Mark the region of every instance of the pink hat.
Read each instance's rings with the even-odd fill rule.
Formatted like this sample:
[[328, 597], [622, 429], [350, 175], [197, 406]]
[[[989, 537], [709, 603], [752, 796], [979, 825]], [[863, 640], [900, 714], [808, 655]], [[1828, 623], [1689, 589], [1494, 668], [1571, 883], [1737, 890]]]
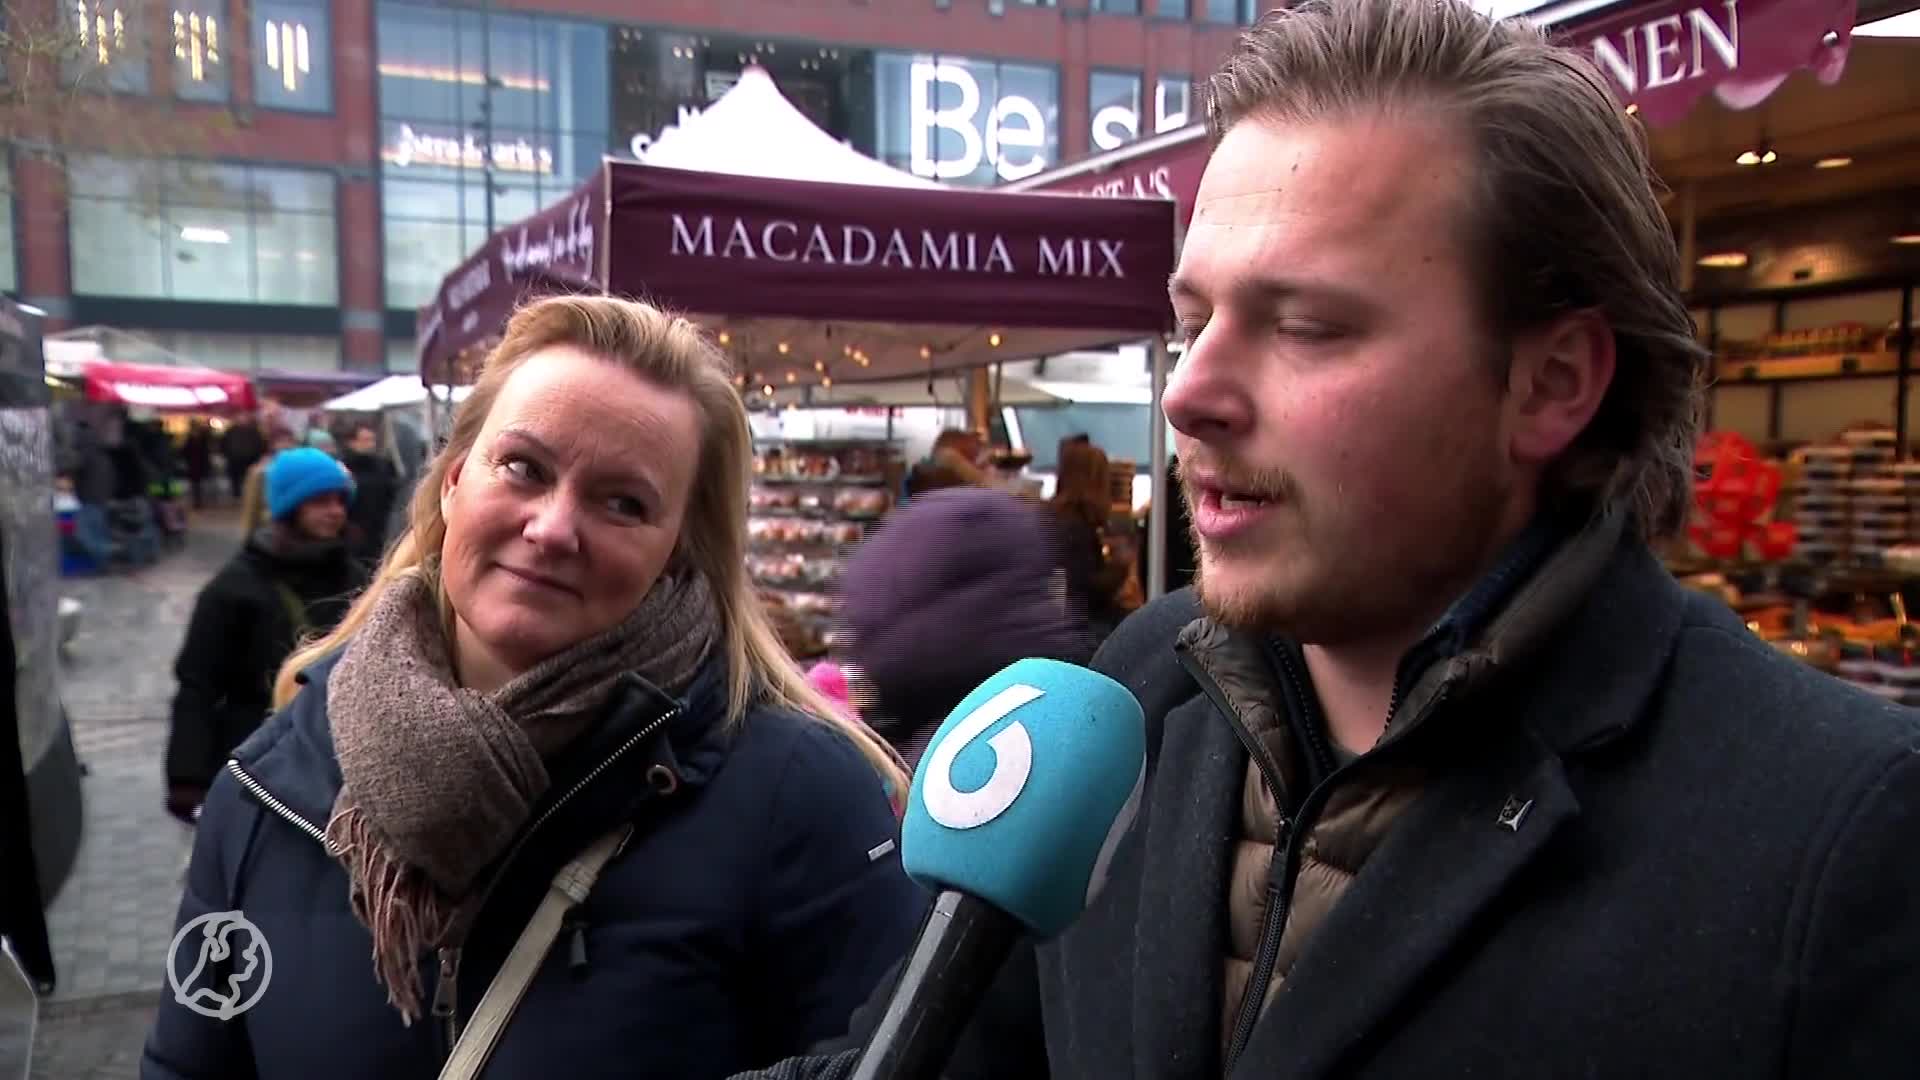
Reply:
[[858, 719], [857, 710], [852, 706], [845, 673], [838, 665], [829, 661], [824, 661], [814, 665], [805, 675], [809, 684], [840, 708], [843, 716], [849, 719]]

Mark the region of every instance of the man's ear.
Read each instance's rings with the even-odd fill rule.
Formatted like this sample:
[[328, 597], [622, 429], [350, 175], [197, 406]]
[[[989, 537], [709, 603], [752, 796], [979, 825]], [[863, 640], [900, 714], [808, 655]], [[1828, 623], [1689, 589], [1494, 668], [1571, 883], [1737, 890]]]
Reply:
[[1610, 388], [1616, 368], [1616, 340], [1611, 327], [1598, 310], [1585, 310], [1560, 317], [1546, 327], [1520, 336], [1514, 344], [1508, 387], [1511, 452], [1518, 462], [1542, 465], [1564, 452], [1594, 419]]

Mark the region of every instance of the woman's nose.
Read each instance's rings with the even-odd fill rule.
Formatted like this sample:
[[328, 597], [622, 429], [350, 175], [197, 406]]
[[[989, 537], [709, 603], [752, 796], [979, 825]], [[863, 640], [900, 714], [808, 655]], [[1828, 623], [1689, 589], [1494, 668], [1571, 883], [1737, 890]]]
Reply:
[[555, 492], [537, 502], [523, 529], [523, 539], [546, 551], [556, 554], [573, 554], [579, 548], [579, 533], [574, 502], [562, 492]]

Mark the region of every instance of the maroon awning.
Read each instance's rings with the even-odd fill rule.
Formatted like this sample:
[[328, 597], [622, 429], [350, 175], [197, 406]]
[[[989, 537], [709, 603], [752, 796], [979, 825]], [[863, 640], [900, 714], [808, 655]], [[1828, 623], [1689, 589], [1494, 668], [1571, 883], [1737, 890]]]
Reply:
[[1129, 146], [1008, 186], [1008, 190], [1072, 194], [1083, 196], [1168, 199], [1176, 202], [1178, 219], [1183, 230], [1190, 222], [1195, 194], [1210, 154], [1210, 142], [1198, 125], [1134, 146]]
[[1652, 126], [1678, 122], [1701, 99], [1710, 93], [1729, 109], [1744, 109], [1759, 104], [1793, 72], [1805, 69], [1830, 86], [1844, 71], [1856, 10], [1855, 0], [1657, 0], [1653, 3], [1621, 5], [1561, 27], [1558, 34], [1591, 54], [1622, 101]]
[[482, 247], [445, 278], [435, 300], [421, 309], [416, 334], [423, 375], [436, 371], [462, 351], [497, 334], [513, 310], [527, 296], [539, 293], [597, 289], [598, 250], [596, 244], [604, 209], [604, 173], [597, 169], [592, 177], [559, 203], [489, 237]]
[[732, 176], [611, 162], [612, 218], [608, 289], [615, 293], [647, 296], [670, 306], [705, 314], [900, 323], [1158, 332], [1168, 325], [1165, 285], [1173, 264], [1173, 208], [1163, 202], [1127, 199], [1088, 200], [983, 191], [913, 189]]

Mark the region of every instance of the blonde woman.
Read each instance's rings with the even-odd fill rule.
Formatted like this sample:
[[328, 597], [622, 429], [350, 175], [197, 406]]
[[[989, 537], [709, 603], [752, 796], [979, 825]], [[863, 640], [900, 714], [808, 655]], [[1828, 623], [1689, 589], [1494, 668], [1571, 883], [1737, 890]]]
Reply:
[[[513, 319], [413, 501], [410, 524], [338, 629], [290, 657], [275, 690], [280, 712], [235, 753], [206, 802], [179, 922], [239, 910], [271, 947], [271, 982], [241, 1015], [214, 1019], [169, 997], [147, 1042], [145, 1078], [416, 1078], [436, 1075], [561, 867], [629, 823], [633, 831], [565, 922], [493, 1051], [487, 1077], [721, 1077], [836, 1035], [911, 939], [925, 901], [898, 866], [889, 793], [905, 782], [897, 757], [863, 726], [840, 718], [780, 647], [743, 573], [751, 433], [724, 359], [690, 324], [629, 300], [571, 297], [534, 302]], [[253, 985], [244, 936], [211, 956], [185, 993], [248, 994]], [[192, 971], [197, 927], [174, 970]]]

